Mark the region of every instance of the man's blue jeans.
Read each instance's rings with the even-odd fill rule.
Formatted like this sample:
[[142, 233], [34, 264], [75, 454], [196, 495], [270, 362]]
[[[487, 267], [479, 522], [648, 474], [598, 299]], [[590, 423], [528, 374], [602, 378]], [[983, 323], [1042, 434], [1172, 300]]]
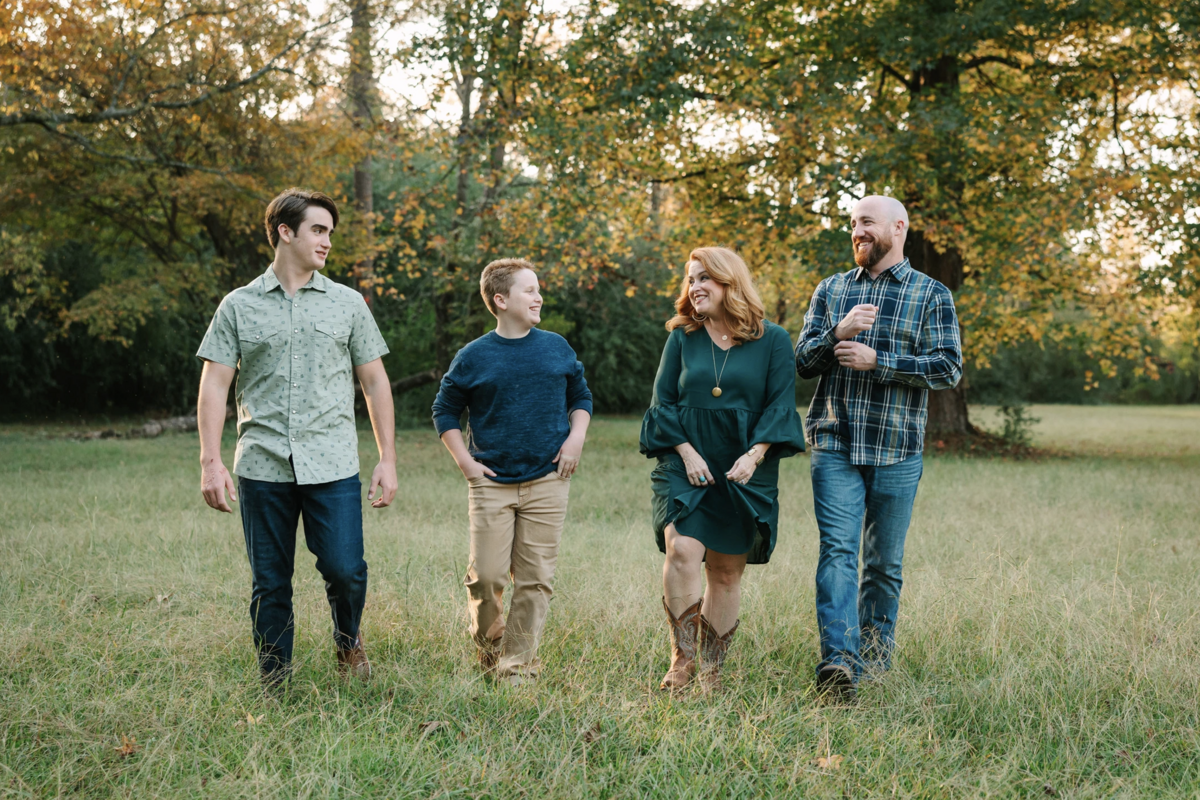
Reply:
[[357, 475], [324, 484], [273, 483], [239, 477], [240, 508], [252, 577], [251, 618], [260, 667], [265, 678], [278, 681], [285, 677], [292, 658], [294, 631], [292, 589], [298, 520], [303, 516], [306, 545], [317, 558], [316, 566], [325, 581], [327, 597], [332, 613], [335, 645], [339, 650], [352, 647], [357, 637], [366, 594], [367, 572], [363, 545], [361, 483]]
[[[865, 666], [884, 669], [889, 666], [902, 581], [902, 561], [904, 545], [919, 480], [924, 470], [920, 453], [888, 466], [852, 466], [848, 451], [812, 450], [811, 473], [820, 543], [816, 580], [816, 609], [822, 659], [817, 668], [839, 663], [851, 668], [856, 681]], [[859, 575], [860, 544], [863, 564], [861, 581]]]

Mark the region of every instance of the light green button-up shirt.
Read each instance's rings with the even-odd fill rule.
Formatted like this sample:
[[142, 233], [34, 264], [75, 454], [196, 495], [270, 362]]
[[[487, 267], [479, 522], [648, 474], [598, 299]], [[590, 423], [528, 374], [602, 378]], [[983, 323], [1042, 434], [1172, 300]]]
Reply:
[[353, 289], [335, 283], [318, 272], [289, 299], [270, 266], [261, 277], [227, 295], [219, 305], [196, 356], [239, 369], [235, 393], [238, 415], [238, 438], [233, 471], [243, 478], [270, 482], [325, 483], [359, 474], [359, 463], [354, 412], [354, 368], [390, 352], [362, 296]]

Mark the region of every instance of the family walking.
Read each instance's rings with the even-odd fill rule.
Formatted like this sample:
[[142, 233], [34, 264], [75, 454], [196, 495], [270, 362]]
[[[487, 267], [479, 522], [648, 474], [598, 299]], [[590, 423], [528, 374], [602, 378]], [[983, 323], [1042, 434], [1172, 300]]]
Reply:
[[[795, 349], [786, 330], [768, 321], [746, 263], [729, 248], [701, 247], [690, 252], [640, 439], [640, 450], [658, 463], [651, 473], [653, 529], [664, 558], [662, 595], [671, 649], [663, 689], [720, 690], [722, 668], [740, 623], [741, 579], [747, 564], [766, 564], [777, 546], [779, 461], [811, 447], [811, 475], [819, 539], [815, 600], [821, 652], [815, 675], [819, 690], [850, 700], [860, 679], [889, 668], [900, 595], [904, 543], [920, 476], [928, 391], [955, 386], [963, 371], [959, 330], [950, 291], [910, 266], [902, 253], [909, 220], [900, 202], [874, 195], [855, 205], [850, 226], [855, 268], [824, 279], [816, 289]], [[250, 613], [263, 683], [276, 687], [289, 675], [293, 642], [292, 582], [298, 521], [325, 583], [339, 669], [366, 682], [371, 670], [360, 630], [366, 583], [353, 381], [362, 386], [379, 453], [367, 497], [375, 509], [389, 505], [397, 490], [391, 389], [381, 359], [389, 351], [361, 295], [321, 275], [339, 214], [326, 195], [292, 189], [278, 196], [267, 209], [265, 227], [276, 258], [263, 275], [223, 299], [196, 355], [204, 361], [198, 406], [203, 494], [210, 507], [231, 512], [226, 493], [239, 503], [252, 579]], [[479, 287], [497, 328], [460, 349], [444, 377], [433, 407], [433, 425], [468, 482], [469, 559], [466, 577], [470, 633], [483, 672], [515, 685], [538, 677], [538, 645], [547, 618], [572, 477], [579, 463], [593, 407], [582, 365], [564, 338], [540, 329], [542, 298], [534, 264], [503, 258], [484, 267]], [[220, 441], [228, 392], [235, 376], [239, 434], [232, 476], [221, 461]], [[796, 374], [819, 381], [803, 427], [795, 406]], [[502, 595], [511, 582], [508, 615]]]

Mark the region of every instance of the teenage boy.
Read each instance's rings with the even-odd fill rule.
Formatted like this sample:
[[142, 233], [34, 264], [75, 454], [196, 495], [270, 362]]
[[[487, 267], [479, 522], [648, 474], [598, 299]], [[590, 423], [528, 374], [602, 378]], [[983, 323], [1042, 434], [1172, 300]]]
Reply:
[[820, 378], [804, 424], [811, 449], [811, 475], [820, 543], [816, 579], [816, 614], [821, 646], [816, 682], [821, 690], [851, 700], [864, 669], [873, 672], [889, 668], [902, 582], [903, 549], [921, 474], [928, 391], [955, 387], [962, 375], [962, 351], [953, 298], [946, 286], [913, 269], [903, 252], [909, 221], [902, 203], [890, 197], [868, 196], [857, 203], [851, 217], [853, 256], [858, 267], [823, 280], [814, 293], [796, 349], [796, 367], [801, 378]]
[[[336, 204], [325, 194], [289, 189], [274, 199], [266, 209], [266, 232], [276, 258], [260, 277], [223, 298], [196, 355], [204, 360], [198, 404], [203, 496], [211, 508], [231, 513], [225, 492], [238, 501], [252, 576], [251, 616], [260, 669], [266, 686], [275, 688], [287, 677], [292, 657], [294, 629], [292, 589], [298, 519], [303, 516], [306, 542], [324, 579], [332, 617], [339, 672], [367, 681], [371, 673], [359, 628], [367, 586], [367, 565], [363, 557], [361, 482], [354, 411], [354, 377], [361, 383], [380, 455], [367, 496], [375, 509], [390, 505], [397, 489], [392, 392], [380, 357], [389, 351], [361, 294], [321, 275], [338, 219]], [[237, 370], [238, 437], [234, 463], [238, 489], [222, 462], [220, 448], [228, 390]]]
[[[480, 283], [483, 300], [498, 322], [495, 330], [461, 348], [443, 379], [433, 407], [434, 426], [469, 483], [470, 558], [465, 583], [468, 591], [470, 628], [483, 670], [516, 685], [538, 674], [537, 649], [548, 611], [559, 545], [567, 509], [569, 484], [580, 458], [592, 410], [592, 398], [574, 351], [560, 335], [538, 330], [542, 300], [533, 264], [521, 259], [501, 259], [485, 266]], [[514, 585], [508, 619], [504, 619], [502, 595], [511, 575]], [[467, 442], [463, 437], [459, 421], [464, 409], [468, 414]]]

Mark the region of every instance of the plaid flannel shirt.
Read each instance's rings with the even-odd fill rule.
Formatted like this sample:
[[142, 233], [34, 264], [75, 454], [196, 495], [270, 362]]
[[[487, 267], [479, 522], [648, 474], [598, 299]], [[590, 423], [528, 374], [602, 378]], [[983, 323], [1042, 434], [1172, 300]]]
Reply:
[[[805, 421], [806, 438], [812, 448], [849, 452], [852, 465], [885, 466], [922, 452], [927, 412], [927, 391], [955, 387], [963, 374], [960, 335], [952, 294], [943, 284], [913, 269], [906, 259], [872, 279], [867, 269], [859, 268], [824, 279], [815, 290], [796, 349], [796, 369], [801, 378], [820, 378]], [[855, 371], [839, 365], [834, 354], [835, 328], [852, 307], [868, 303], [879, 307], [874, 327], [852, 338], [876, 350], [878, 367], [872, 371]]]

